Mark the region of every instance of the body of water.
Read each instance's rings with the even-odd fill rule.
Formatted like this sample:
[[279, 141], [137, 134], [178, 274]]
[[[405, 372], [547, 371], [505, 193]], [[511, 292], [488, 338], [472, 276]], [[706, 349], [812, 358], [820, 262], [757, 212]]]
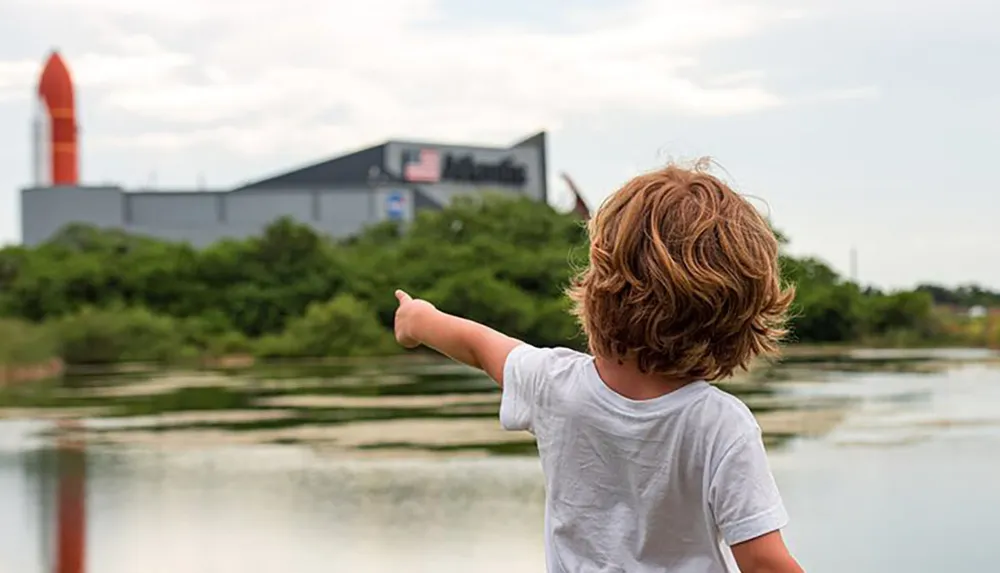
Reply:
[[[101, 573], [175, 573], [387, 571], [544, 571], [542, 475], [529, 436], [500, 432], [496, 420], [497, 393], [483, 377], [439, 361], [257, 370], [236, 375], [198, 372], [73, 379], [71, 387], [6, 390], [0, 415], [0, 572], [51, 572], [59, 532], [56, 519], [59, 487], [72, 489], [75, 477], [85, 493], [86, 571]], [[1000, 550], [994, 541], [1000, 496], [1000, 365], [995, 356], [980, 352], [869, 353], [795, 360], [725, 387], [752, 405], [767, 435], [772, 464], [793, 520], [785, 535], [809, 573], [978, 572], [1000, 570]]]

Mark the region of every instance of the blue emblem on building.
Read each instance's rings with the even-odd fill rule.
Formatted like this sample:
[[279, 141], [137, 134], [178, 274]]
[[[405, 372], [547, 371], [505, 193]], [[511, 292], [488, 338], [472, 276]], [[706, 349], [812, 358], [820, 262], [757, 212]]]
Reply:
[[405, 196], [400, 192], [396, 191], [389, 194], [386, 199], [386, 215], [388, 219], [396, 221], [404, 219], [405, 215]]

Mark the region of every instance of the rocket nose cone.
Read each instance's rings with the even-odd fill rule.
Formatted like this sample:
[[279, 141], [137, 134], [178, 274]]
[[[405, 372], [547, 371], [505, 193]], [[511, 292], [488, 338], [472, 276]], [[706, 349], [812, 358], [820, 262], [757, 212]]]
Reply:
[[53, 51], [47, 59], [43, 69], [43, 74], [47, 73], [51, 73], [68, 76], [69, 75], [67, 66], [58, 51]]
[[72, 108], [73, 96], [73, 83], [68, 68], [60, 55], [57, 51], [53, 51], [47, 60], [41, 74], [38, 86], [38, 94], [52, 105], [58, 105]]

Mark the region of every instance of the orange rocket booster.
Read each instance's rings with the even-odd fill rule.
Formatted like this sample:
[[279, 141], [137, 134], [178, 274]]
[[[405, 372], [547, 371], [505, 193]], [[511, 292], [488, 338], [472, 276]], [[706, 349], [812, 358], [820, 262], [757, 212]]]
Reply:
[[53, 185], [77, 185], [79, 181], [77, 125], [75, 114], [74, 90], [72, 80], [67, 67], [58, 53], [53, 52], [46, 63], [38, 85], [38, 96], [43, 108], [41, 112], [47, 120], [45, 129], [36, 136], [40, 138], [36, 145], [44, 144], [43, 157], [38, 158], [45, 164], [42, 175], [49, 180], [44, 182]]

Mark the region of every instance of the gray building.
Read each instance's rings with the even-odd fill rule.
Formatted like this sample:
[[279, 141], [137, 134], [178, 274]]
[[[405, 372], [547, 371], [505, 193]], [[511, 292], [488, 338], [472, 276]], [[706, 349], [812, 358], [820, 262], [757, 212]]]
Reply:
[[419, 209], [442, 209], [454, 196], [490, 192], [523, 195], [539, 201], [547, 201], [546, 137], [544, 131], [508, 147], [475, 147], [404, 141], [391, 141], [225, 191], [132, 191], [113, 186], [32, 187], [21, 190], [22, 243], [29, 246], [41, 243], [70, 223], [83, 223], [202, 246], [224, 238], [239, 238], [256, 235], [276, 219], [287, 216], [337, 238], [351, 235], [370, 224], [391, 219], [409, 221]]

